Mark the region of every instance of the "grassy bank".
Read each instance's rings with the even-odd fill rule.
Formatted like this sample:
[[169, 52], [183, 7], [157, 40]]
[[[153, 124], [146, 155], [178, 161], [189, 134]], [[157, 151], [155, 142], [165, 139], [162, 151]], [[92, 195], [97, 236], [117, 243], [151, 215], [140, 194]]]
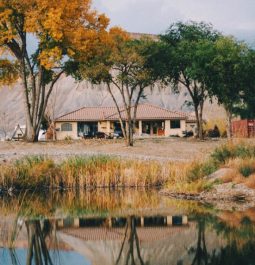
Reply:
[[[166, 162], [138, 160], [130, 160], [111, 156], [71, 157], [60, 163], [54, 162], [51, 158], [42, 156], [30, 156], [14, 162], [0, 164], [0, 188], [6, 190], [13, 188], [17, 190], [30, 189], [72, 189], [106, 187], [112, 188], [123, 187], [149, 187], [164, 186], [170, 192], [195, 194], [212, 189], [213, 185], [220, 182], [222, 183], [233, 182], [233, 184], [243, 183], [248, 187], [255, 188], [255, 146], [243, 143], [235, 144], [228, 143], [216, 149], [207, 160], [191, 162]], [[231, 169], [227, 174], [218, 179], [214, 182], [210, 181], [206, 177], [222, 167]]]
[[105, 187], [145, 187], [160, 186], [164, 184], [168, 177], [168, 171], [166, 166], [158, 162], [150, 161], [140, 161], [124, 160], [119, 158], [107, 156], [79, 157], [73, 157], [66, 160], [60, 164], [55, 163], [52, 159], [40, 156], [26, 157], [13, 163], [3, 164], [0, 165], [0, 187], [5, 189], [14, 188], [19, 190], [41, 188], [49, 189], [54, 188], [82, 188]]
[[[166, 188], [173, 193], [184, 193], [195, 194], [212, 189], [214, 184], [227, 183], [232, 182], [233, 185], [242, 183], [250, 188], [255, 188], [255, 146], [243, 142], [235, 144], [230, 142], [215, 149], [206, 161], [198, 161], [189, 163], [177, 164], [172, 168], [169, 180], [167, 181]], [[215, 172], [221, 168], [228, 168], [227, 173], [214, 181], [209, 180], [206, 177]]]

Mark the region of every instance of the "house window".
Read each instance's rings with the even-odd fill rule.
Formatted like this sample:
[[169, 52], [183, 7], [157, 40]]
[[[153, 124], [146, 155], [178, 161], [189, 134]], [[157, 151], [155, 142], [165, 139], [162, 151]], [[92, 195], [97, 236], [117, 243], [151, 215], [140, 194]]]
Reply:
[[180, 120], [171, 120], [171, 129], [180, 129], [181, 127], [181, 125]]
[[72, 124], [68, 123], [65, 123], [61, 125], [61, 131], [72, 131]]

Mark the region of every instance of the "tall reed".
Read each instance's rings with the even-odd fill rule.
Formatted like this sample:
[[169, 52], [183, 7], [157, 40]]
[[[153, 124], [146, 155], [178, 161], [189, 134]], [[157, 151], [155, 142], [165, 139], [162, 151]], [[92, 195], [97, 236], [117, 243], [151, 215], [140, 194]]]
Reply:
[[47, 157], [26, 157], [13, 163], [5, 164], [0, 164], [0, 187], [7, 188], [13, 187], [17, 189], [55, 188], [84, 188], [107, 187], [141, 187], [158, 186], [162, 185], [166, 182], [168, 175], [163, 164], [159, 162], [153, 161], [121, 160], [120, 158], [107, 156], [97, 156], [87, 157], [76, 156], [67, 159], [60, 164], [55, 163], [53, 160]]

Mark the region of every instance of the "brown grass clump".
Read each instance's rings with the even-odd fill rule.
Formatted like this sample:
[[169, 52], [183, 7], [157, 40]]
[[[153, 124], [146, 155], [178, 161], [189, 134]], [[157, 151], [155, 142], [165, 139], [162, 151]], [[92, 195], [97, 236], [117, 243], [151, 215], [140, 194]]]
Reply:
[[81, 187], [135, 187], [158, 186], [162, 185], [166, 180], [166, 174], [163, 169], [164, 166], [155, 161], [144, 161], [122, 160], [118, 158], [103, 156], [99, 156], [95, 157], [86, 157], [88, 158], [77, 157], [67, 160], [62, 164], [60, 165], [62, 178], [65, 186], [70, 187], [78, 186]]
[[236, 159], [229, 160], [226, 166], [233, 169], [229, 172], [224, 176], [223, 175], [222, 181], [225, 183], [232, 182], [236, 184], [240, 184], [242, 183], [246, 185], [246, 186], [250, 188], [254, 187], [255, 189], [255, 180], [254, 176], [255, 170], [255, 160], [254, 158], [246, 159], [238, 158], [234, 158]]
[[196, 162], [192, 162], [190, 163], [178, 163], [172, 164], [171, 163], [169, 172], [170, 172], [168, 180], [166, 187], [168, 189], [172, 192], [180, 193], [197, 194], [205, 190], [210, 189], [210, 185], [209, 185], [207, 180], [204, 177], [208, 174], [205, 172], [203, 172], [203, 165]]
[[251, 174], [253, 175], [249, 176], [249, 178], [245, 180], [245, 183], [244, 183], [248, 188], [255, 189], [255, 174]]
[[222, 183], [226, 183], [233, 182], [233, 180], [237, 175], [241, 175], [240, 174], [237, 170], [232, 169], [234, 170], [230, 170], [232, 171], [226, 173], [226, 174], [221, 177], [221, 181]]
[[228, 160], [230, 161], [225, 165], [233, 170], [230, 171], [221, 178], [222, 182], [225, 183], [233, 182], [235, 184], [243, 184], [247, 186], [249, 188], [255, 189], [255, 160], [254, 158], [246, 159], [239, 158], [235, 158], [235, 159]]

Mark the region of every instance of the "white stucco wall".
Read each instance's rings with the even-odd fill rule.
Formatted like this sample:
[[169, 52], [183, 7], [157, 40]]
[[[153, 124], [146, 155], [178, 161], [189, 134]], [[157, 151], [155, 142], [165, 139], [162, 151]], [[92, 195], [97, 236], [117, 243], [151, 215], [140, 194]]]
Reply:
[[175, 129], [171, 128], [171, 121], [169, 120], [165, 120], [165, 136], [168, 137], [171, 135], [177, 135], [181, 137], [183, 136], [183, 133], [182, 132], [186, 130], [186, 121], [184, 120], [180, 120], [180, 128]]
[[[79, 138], [77, 134], [78, 129], [77, 126], [77, 122], [56, 122], [55, 126], [56, 130], [56, 139], [59, 140], [64, 140], [67, 138], [65, 137], [70, 137], [72, 139], [79, 139]], [[65, 123], [69, 123], [72, 124], [72, 131], [61, 131], [61, 125]]]
[[108, 121], [100, 121], [102, 122], [98, 122], [98, 130], [99, 132], [103, 132], [109, 135], [110, 134], [114, 132], [114, 122]]
[[189, 131], [194, 131], [192, 132], [196, 133], [196, 129], [197, 125], [196, 127], [196, 122], [187, 122], [186, 125], [186, 130]]

